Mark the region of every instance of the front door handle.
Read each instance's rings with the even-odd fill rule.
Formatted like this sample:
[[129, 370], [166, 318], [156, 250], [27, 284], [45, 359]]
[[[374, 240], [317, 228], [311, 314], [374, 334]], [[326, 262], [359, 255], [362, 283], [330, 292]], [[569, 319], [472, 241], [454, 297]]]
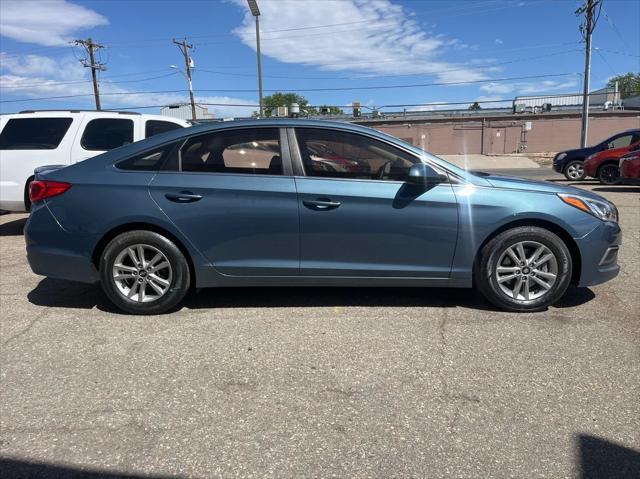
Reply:
[[198, 201], [202, 199], [202, 195], [194, 194], [188, 191], [182, 191], [178, 193], [168, 193], [164, 196], [169, 200], [178, 203], [188, 203]]
[[303, 200], [303, 204], [307, 207], [311, 209], [318, 210], [328, 210], [337, 208], [342, 204], [339, 202], [324, 198], [320, 198], [315, 200]]

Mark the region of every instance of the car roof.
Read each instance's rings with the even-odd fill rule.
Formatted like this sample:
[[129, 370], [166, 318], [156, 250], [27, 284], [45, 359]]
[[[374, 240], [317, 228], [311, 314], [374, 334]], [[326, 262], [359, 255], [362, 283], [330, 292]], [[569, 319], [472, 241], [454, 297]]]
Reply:
[[129, 116], [138, 117], [148, 120], [154, 120], [174, 122], [185, 126], [190, 125], [188, 121], [181, 119], [162, 115], [142, 114], [137, 112], [129, 111], [101, 110], [102, 111], [71, 109], [68, 110], [56, 109], [50, 110], [24, 110], [17, 113], [12, 113], [0, 115], [3, 118], [14, 118], [35, 117], [48, 118], [59, 115], [63, 115], [72, 117], [76, 117], [80, 115], [86, 115], [97, 118], [106, 116], [111, 118], [118, 115], [125, 117]]
[[348, 130], [358, 132], [370, 134], [381, 134], [378, 130], [368, 127], [342, 121], [299, 118], [266, 118], [262, 119], [248, 119], [227, 121], [205, 124], [198, 124], [192, 128], [197, 128], [199, 133], [205, 133], [208, 131], [214, 131], [237, 128], [270, 127], [306, 127]]

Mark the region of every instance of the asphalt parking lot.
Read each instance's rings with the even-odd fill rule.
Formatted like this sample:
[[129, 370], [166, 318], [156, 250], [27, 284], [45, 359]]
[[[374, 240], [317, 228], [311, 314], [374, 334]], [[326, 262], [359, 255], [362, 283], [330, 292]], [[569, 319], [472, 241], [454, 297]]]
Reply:
[[[623, 272], [613, 281], [590, 289], [572, 289], [561, 303], [540, 314], [511, 314], [497, 311], [471, 291], [423, 289], [352, 289], [284, 288], [205, 290], [190, 296], [183, 310], [160, 317], [133, 317], [112, 310], [99, 288], [34, 276], [26, 263], [22, 230], [26, 215], [0, 215], [1, 388], [0, 469], [9, 477], [85, 477], [90, 470], [97, 477], [360, 477], [639, 477], [640, 469], [640, 187], [605, 187], [589, 181], [580, 185], [603, 195], [618, 205], [625, 239], [619, 257]], [[541, 169], [528, 173], [560, 180], [554, 173]]]

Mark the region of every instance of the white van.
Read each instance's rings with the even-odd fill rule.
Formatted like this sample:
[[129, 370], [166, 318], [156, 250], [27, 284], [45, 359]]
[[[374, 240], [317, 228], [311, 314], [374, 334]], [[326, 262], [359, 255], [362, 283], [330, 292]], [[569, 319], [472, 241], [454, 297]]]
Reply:
[[156, 115], [147, 115], [129, 112], [66, 110], [64, 111], [24, 111], [16, 114], [0, 115], [0, 210], [19, 212], [29, 210], [28, 186], [33, 177], [35, 168], [48, 165], [69, 165], [89, 158], [114, 148], [146, 138], [167, 131], [191, 126], [187, 121]]

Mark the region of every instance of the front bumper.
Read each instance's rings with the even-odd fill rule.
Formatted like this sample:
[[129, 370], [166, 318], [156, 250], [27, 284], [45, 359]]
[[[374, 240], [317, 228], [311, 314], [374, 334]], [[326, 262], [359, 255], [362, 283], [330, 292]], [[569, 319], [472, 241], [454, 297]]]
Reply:
[[89, 237], [73, 235], [65, 231], [56, 220], [45, 203], [37, 203], [33, 208], [24, 229], [27, 251], [27, 258], [32, 271], [36, 274], [53, 278], [88, 283], [96, 283], [100, 278], [91, 258], [92, 247], [93, 243]]
[[592, 177], [596, 177], [597, 166], [594, 162], [586, 161], [583, 164], [585, 175], [585, 176]]
[[554, 158], [552, 165], [554, 171], [558, 172], [559, 173], [563, 173], [564, 165], [565, 164], [561, 161], [558, 161], [558, 160]]
[[596, 285], [608, 281], [618, 275], [620, 268], [617, 262], [617, 256], [619, 248], [622, 242], [622, 233], [618, 224], [603, 222], [591, 232], [580, 239], [575, 239], [580, 250], [581, 258], [581, 272], [578, 286], [583, 287]]

